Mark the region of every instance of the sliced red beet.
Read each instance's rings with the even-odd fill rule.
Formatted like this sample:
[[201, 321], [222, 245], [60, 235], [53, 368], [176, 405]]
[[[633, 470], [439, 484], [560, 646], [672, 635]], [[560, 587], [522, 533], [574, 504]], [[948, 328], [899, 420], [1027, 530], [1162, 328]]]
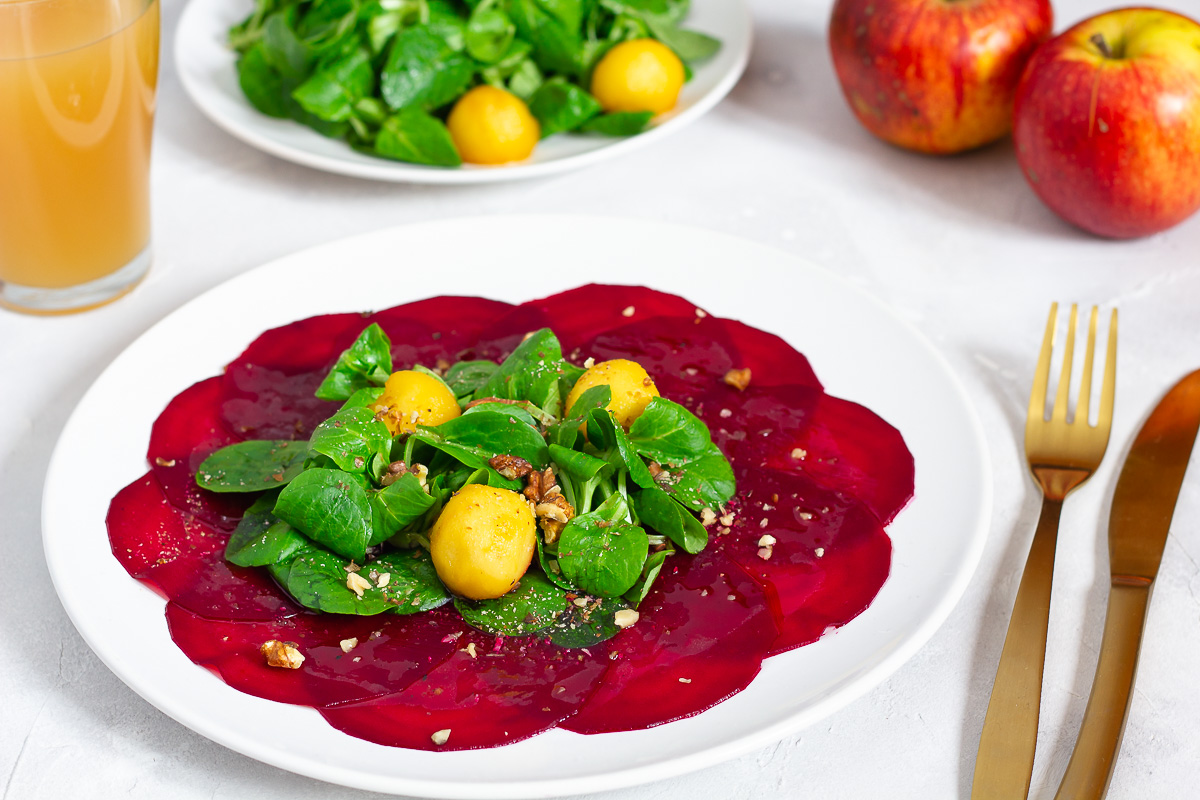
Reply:
[[[272, 621], [218, 620], [205, 619], [172, 602], [167, 605], [166, 616], [173, 640], [193, 662], [214, 669], [227, 684], [248, 694], [282, 702], [320, 707], [372, 698], [400, 691], [450, 656], [457, 649], [447, 635], [462, 628], [461, 619], [447, 613], [401, 616], [389, 614], [367, 617], [303, 613]], [[295, 643], [305, 660], [296, 670], [269, 666], [259, 648], [271, 639]]]
[[[497, 640], [463, 625], [457, 652], [422, 679], [401, 692], [366, 702], [321, 709], [321, 713], [334, 727], [356, 737], [381, 744], [425, 750], [459, 750], [489, 747], [518, 741], [545, 730], [570, 717], [593, 692], [609, 663], [606, 643], [586, 650], [566, 650], [534, 637]], [[449, 731], [449, 738], [439, 746], [431, 737], [439, 731]]]
[[865, 610], [886, 580], [890, 569], [891, 543], [875, 515], [865, 506], [851, 497], [823, 487], [807, 475], [774, 470], [738, 467], [738, 501], [731, 531], [718, 539], [722, 549], [768, 591], [769, 600], [780, 624], [780, 635], [769, 648], [772, 655], [816, 640], [828, 629], [841, 626]]
[[231, 531], [243, 514], [249, 502], [245, 496], [216, 494], [202, 489], [196, 484], [195, 475], [198, 467], [208, 455], [225, 446], [241, 440], [226, 431], [219, 414], [222, 381], [219, 376], [202, 381], [183, 391], [172, 400], [156, 420], [152, 428], [147, 459], [167, 498], [176, 508], [222, 530]]
[[914, 462], [898, 431], [871, 411], [855, 403], [836, 398], [809, 386], [752, 387], [740, 392], [724, 385], [709, 392], [697, 407], [697, 414], [709, 426], [714, 441], [734, 463], [803, 472], [831, 489], [851, 494], [864, 503], [886, 525], [912, 496], [914, 484]]
[[751, 369], [751, 384], [755, 386], [771, 386], [794, 384], [821, 388], [821, 384], [806, 357], [777, 335], [749, 326], [739, 321], [721, 318], [721, 324], [734, 342], [741, 356], [739, 367]]
[[738, 365], [740, 359], [735, 345], [716, 318], [673, 317], [659, 316], [622, 326], [600, 334], [578, 347], [581, 358], [593, 357], [597, 362], [613, 359], [630, 359], [642, 365], [651, 376], [662, 395], [689, 407], [715, 386], [720, 385], [726, 372]]
[[761, 659], [779, 632], [769, 611], [763, 589], [715, 547], [693, 557], [677, 555], [678, 563], [668, 567], [639, 609], [640, 619], [609, 642], [611, 650], [616, 655], [595, 695], [577, 715], [560, 726], [583, 734], [643, 729], [699, 713], [745, 688], [761, 668]]
[[480, 334], [479, 339], [471, 350], [473, 358], [502, 362], [526, 338], [528, 334], [549, 326], [549, 318], [541, 309], [527, 303], [514, 307], [508, 312], [492, 320]]
[[372, 323], [378, 323], [388, 335], [392, 343], [393, 369], [400, 370], [419, 364], [433, 369], [440, 359], [451, 363], [476, 357], [471, 350], [479, 339], [480, 333], [491, 324], [515, 308], [510, 304], [476, 297], [442, 296], [393, 307], [377, 313], [363, 321], [363, 328]]
[[583, 345], [600, 334], [622, 326], [659, 316], [678, 317], [692, 319], [698, 317], [696, 306], [683, 298], [643, 287], [590, 284], [563, 292], [552, 297], [525, 304], [543, 313], [546, 325], [554, 330], [566, 354]]
[[800, 429], [795, 436], [778, 439], [775, 448], [767, 454], [765, 465], [776, 468], [799, 469], [828, 487], [852, 495], [869, 507], [884, 525], [888, 524], [913, 496], [915, 475], [913, 458], [898, 430], [870, 410], [856, 403], [823, 394], [809, 417], [809, 424]]
[[338, 403], [316, 399], [313, 394], [336, 359], [351, 344], [366, 325], [363, 314], [339, 314], [314, 317], [267, 331], [260, 336], [226, 368], [220, 414], [227, 427], [236, 435], [257, 439], [307, 439], [317, 425], [338, 409]]
[[120, 491], [111, 502], [106, 521], [112, 551], [128, 572], [189, 611], [212, 618], [272, 620], [295, 613], [295, 608], [287, 601], [265, 571], [233, 567], [223, 559], [227, 535], [176, 509], [170, 504], [153, 474], [148, 473]]

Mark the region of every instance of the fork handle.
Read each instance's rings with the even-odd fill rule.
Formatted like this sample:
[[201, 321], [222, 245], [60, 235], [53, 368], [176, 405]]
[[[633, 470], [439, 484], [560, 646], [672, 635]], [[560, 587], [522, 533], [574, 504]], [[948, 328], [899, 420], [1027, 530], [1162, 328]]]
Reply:
[[1108, 600], [1105, 625], [1097, 669], [1078, 739], [1055, 800], [1100, 800], [1106, 794], [1120, 746], [1132, 694], [1135, 674], [1149, 600], [1151, 582], [1114, 577]]
[[1063, 500], [1044, 497], [1041, 512], [1016, 597], [981, 735], [972, 788], [971, 800], [1011, 800], [1027, 797], [1031, 781], [1037, 734], [1057, 534]]

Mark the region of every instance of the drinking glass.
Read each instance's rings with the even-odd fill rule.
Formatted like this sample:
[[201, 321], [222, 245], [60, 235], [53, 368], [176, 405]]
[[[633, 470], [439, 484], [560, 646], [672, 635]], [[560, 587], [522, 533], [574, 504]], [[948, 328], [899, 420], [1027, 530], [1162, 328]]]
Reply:
[[0, 0], [0, 305], [33, 313], [58, 313], [81, 310], [110, 301], [132, 289], [146, 273], [150, 262], [149, 165], [157, 83], [160, 21], [158, 0]]

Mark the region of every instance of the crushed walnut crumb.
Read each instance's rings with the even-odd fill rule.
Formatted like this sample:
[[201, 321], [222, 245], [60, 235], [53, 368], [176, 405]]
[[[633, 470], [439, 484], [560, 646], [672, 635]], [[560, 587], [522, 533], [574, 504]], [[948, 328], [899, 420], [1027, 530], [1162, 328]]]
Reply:
[[583, 363], [583, 367], [586, 369], [590, 369], [594, 366], [596, 362], [594, 357], [588, 357]]
[[751, 370], [748, 368], [731, 369], [726, 372], [723, 378], [723, 382], [739, 391], [743, 391], [750, 385], [751, 379]]
[[680, 678], [679, 677], [678, 682], [684, 684], [689, 684], [693, 681], [692, 680], [688, 678]]
[[451, 734], [451, 729], [447, 728], [447, 729], [438, 730], [431, 735], [431, 741], [436, 745], [440, 746], [446, 744]]
[[260, 651], [265, 658], [268, 666], [289, 669], [299, 669], [305, 660], [305, 656], [298, 650], [298, 644], [294, 642], [271, 639], [261, 645]]
[[511, 455], [499, 454], [489, 459], [488, 464], [504, 477], [510, 480], [516, 480], [525, 478], [533, 472], [533, 467], [528, 461]]
[[371, 583], [357, 572], [349, 572], [347, 578], [346, 585], [348, 589], [355, 593], [358, 598], [361, 599], [365, 591], [372, 588]]
[[798, 460], [803, 460], [807, 457], [807, 452], [804, 448], [796, 447], [791, 452], [791, 457]]
[[623, 309], [621, 313], [623, 317], [632, 317], [635, 312], [635, 307], [631, 305]]
[[355, 636], [350, 638], [344, 639], [339, 642], [340, 649], [345, 653], [348, 653], [358, 645], [358, 640]]
[[478, 657], [475, 643], [471, 642], [461, 651], [467, 652], [472, 659], [476, 659]]
[[627, 628], [635, 624], [638, 620], [640, 616], [636, 610], [630, 609], [621, 609], [614, 614], [614, 623], [620, 628]]
[[820, 558], [824, 556], [825, 550], [823, 547], [817, 547], [814, 552], [816, 557]]

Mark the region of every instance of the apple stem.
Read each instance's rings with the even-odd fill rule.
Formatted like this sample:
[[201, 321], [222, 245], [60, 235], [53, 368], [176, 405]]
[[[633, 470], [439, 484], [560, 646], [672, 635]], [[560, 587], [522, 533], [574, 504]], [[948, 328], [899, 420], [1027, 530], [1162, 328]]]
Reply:
[[1091, 35], [1089, 41], [1097, 47], [1103, 57], [1111, 59], [1114, 55], [1106, 39], [1101, 32]]

